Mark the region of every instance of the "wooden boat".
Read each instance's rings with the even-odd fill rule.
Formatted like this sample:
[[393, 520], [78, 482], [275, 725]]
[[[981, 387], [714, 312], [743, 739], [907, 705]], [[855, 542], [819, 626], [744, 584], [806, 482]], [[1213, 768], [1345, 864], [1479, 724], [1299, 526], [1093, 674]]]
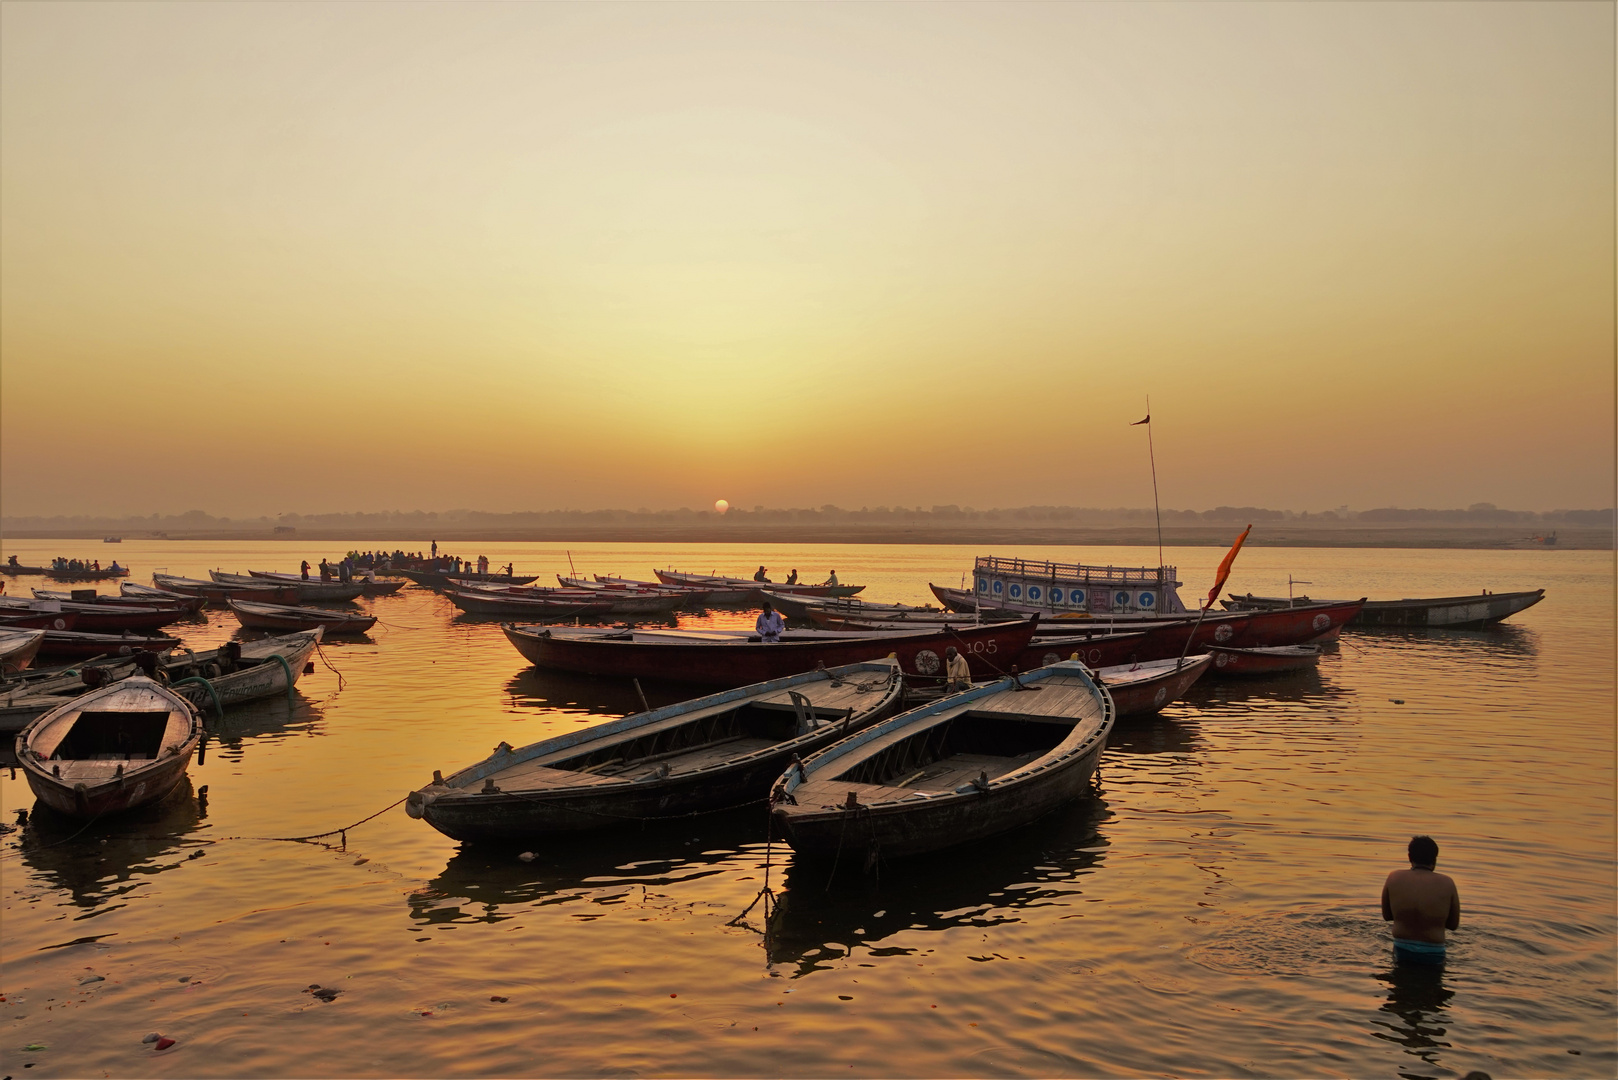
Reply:
[[597, 584], [615, 587], [680, 589], [687, 595], [689, 607], [745, 607], [754, 603], [756, 587], [734, 587], [718, 585], [695, 585], [671, 584], [660, 581], [646, 581], [607, 575], [594, 575]]
[[1219, 676], [1265, 676], [1300, 670], [1317, 666], [1322, 651], [1318, 645], [1298, 645], [1250, 648], [1231, 648], [1217, 645], [1207, 648], [1213, 659], [1213, 670]]
[[1091, 669], [1127, 666], [1144, 661], [1142, 653], [1149, 636], [1144, 630], [1133, 632], [1051, 638], [1037, 637], [1014, 660], [1015, 669], [1025, 671], [1051, 665], [1076, 656]]
[[250, 585], [233, 585], [163, 574], [153, 573], [154, 584], [162, 591], [180, 593], [202, 598], [207, 604], [223, 607], [229, 599], [239, 599], [254, 602], [293, 604], [298, 603], [298, 590], [294, 587], [261, 582]]
[[470, 614], [491, 615], [512, 619], [596, 617], [630, 614], [663, 614], [675, 611], [684, 605], [685, 598], [677, 594], [647, 594], [605, 590], [594, 592], [578, 589], [532, 589], [521, 587], [505, 592], [491, 591], [487, 588], [471, 589], [447, 588], [443, 593], [455, 606]]
[[826, 667], [876, 660], [893, 653], [907, 676], [941, 676], [945, 649], [953, 644], [965, 656], [974, 675], [988, 679], [1007, 669], [1000, 661], [1021, 651], [1029, 641], [1037, 622], [1031, 620], [916, 634], [888, 634], [766, 643], [721, 635], [690, 636], [614, 628], [502, 624], [502, 629], [515, 648], [535, 666], [580, 673], [729, 687], [764, 682]]
[[[180, 607], [188, 614], [194, 614], [202, 609], [206, 602], [205, 598], [156, 588], [131, 582], [120, 582], [120, 596], [138, 602], [149, 602], [156, 606], [167, 604]], [[111, 601], [111, 596], [97, 602]]]
[[12, 611], [0, 609], [0, 627], [11, 629], [37, 628], [66, 631], [74, 629], [79, 615], [75, 612], [49, 611]]
[[68, 581], [90, 581], [109, 580], [129, 576], [130, 571], [127, 567], [109, 568], [98, 570], [83, 567], [75, 569], [44, 567], [41, 573], [55, 580]]
[[846, 585], [804, 584], [787, 585], [783, 583], [753, 581], [748, 579], [711, 575], [703, 575], [654, 569], [654, 573], [663, 584], [751, 590], [757, 592], [767, 589], [771, 591], [801, 596], [848, 597], [863, 591], [864, 586]]
[[1094, 671], [1095, 677], [1111, 692], [1118, 718], [1155, 714], [1184, 695], [1187, 689], [1211, 669], [1213, 658], [1206, 654], [1187, 658], [1182, 662], [1177, 658], [1100, 668]]
[[[1369, 626], [1476, 628], [1501, 621], [1540, 602], [1546, 590], [1503, 593], [1485, 593], [1468, 596], [1382, 601], [1366, 601], [1359, 613], [1348, 625]], [[1305, 597], [1290, 598], [1228, 595], [1223, 603], [1226, 608], [1239, 611], [1255, 610], [1260, 611], [1278, 610], [1321, 603]]]
[[1115, 706], [1108, 692], [1081, 663], [1068, 661], [955, 694], [881, 722], [834, 745], [788, 770], [771, 794], [773, 819], [797, 853], [808, 858], [849, 858], [852, 862], [929, 852], [1014, 829], [1084, 795], [1115, 721]]
[[435, 771], [433, 783], [407, 796], [406, 811], [454, 839], [465, 841], [513, 841], [579, 831], [631, 827], [647, 819], [717, 810], [764, 800], [772, 783], [795, 757], [807, 755], [886, 716], [898, 702], [902, 684], [897, 661], [890, 659], [804, 673], [724, 692], [571, 731], [515, 750], [503, 742], [489, 758], [445, 778]]
[[230, 600], [228, 606], [243, 626], [248, 628], [281, 631], [310, 630], [321, 627], [326, 635], [363, 634], [377, 622], [376, 616], [341, 613], [317, 609], [255, 603], [246, 601]]
[[495, 583], [509, 585], [523, 585], [531, 583], [537, 579], [538, 575], [517, 576], [500, 574], [452, 573], [445, 571], [397, 569], [390, 572], [399, 574], [418, 584], [435, 589], [442, 589], [452, 584], [479, 583]]
[[21, 671], [30, 665], [39, 651], [46, 632], [42, 629], [18, 629], [0, 628], [0, 672], [7, 673]]
[[[342, 602], [357, 599], [363, 591], [360, 585], [354, 582], [344, 583], [333, 581], [323, 582], [316, 579], [304, 580], [274, 583], [295, 589], [299, 602]], [[229, 574], [218, 571], [210, 571], [210, 576], [215, 583], [260, 588], [267, 579], [244, 575]]]
[[1176, 566], [1128, 567], [1059, 563], [982, 555], [975, 559], [972, 574], [973, 591], [930, 586], [942, 603], [953, 610], [1010, 612], [1057, 617], [1064, 614], [1114, 618], [1153, 618], [1187, 611], [1178, 594], [1179, 582]]
[[165, 594], [157, 590], [123, 581], [119, 588], [145, 589], [145, 596], [121, 592], [117, 594], [98, 594], [93, 589], [57, 590], [36, 588], [31, 591], [37, 600], [51, 600], [69, 604], [93, 604], [109, 610], [126, 610], [144, 607], [177, 612], [181, 617], [193, 614], [203, 606], [202, 598], [171, 594]]
[[128, 631], [156, 630], [184, 618], [187, 613], [173, 608], [158, 608], [147, 605], [120, 606], [52, 600], [25, 600], [21, 598], [0, 597], [0, 613], [25, 614], [31, 612], [71, 612], [77, 614], [76, 629], [92, 633], [120, 633]]
[[899, 620], [924, 616], [938, 617], [945, 613], [939, 608], [896, 604], [875, 603], [852, 597], [819, 597], [790, 592], [779, 592], [771, 588], [760, 588], [757, 593], [786, 617], [808, 619], [814, 613], [858, 619]]
[[[287, 694], [301, 676], [305, 665], [321, 640], [322, 628], [239, 643], [240, 657], [233, 660], [224, 657], [225, 648], [169, 656], [159, 660], [175, 692], [205, 712], [254, 700]], [[64, 669], [40, 679], [20, 679], [6, 686], [0, 699], [0, 732], [15, 732], [42, 714], [85, 691], [84, 670], [98, 670], [97, 681], [110, 684], [139, 673], [132, 659], [122, 658]]]
[[47, 629], [38, 657], [56, 662], [68, 662], [102, 656], [128, 656], [140, 650], [162, 653], [180, 645], [180, 641], [174, 637], [128, 633], [110, 634]]
[[180, 783], [203, 731], [198, 713], [185, 699], [151, 680], [139, 675], [87, 693], [38, 718], [18, 735], [14, 749], [29, 785], [39, 799], [56, 811], [90, 820], [160, 800]]
[[46, 567], [40, 566], [32, 566], [20, 564], [12, 555], [7, 562], [0, 565], [0, 573], [12, 576], [31, 575], [44, 575]]
[[[393, 594], [403, 589], [408, 582], [403, 581], [372, 580], [356, 575], [350, 583], [360, 585], [362, 595], [372, 596]], [[253, 578], [296, 587], [305, 584], [305, 580], [298, 574], [250, 570], [249, 575]]]

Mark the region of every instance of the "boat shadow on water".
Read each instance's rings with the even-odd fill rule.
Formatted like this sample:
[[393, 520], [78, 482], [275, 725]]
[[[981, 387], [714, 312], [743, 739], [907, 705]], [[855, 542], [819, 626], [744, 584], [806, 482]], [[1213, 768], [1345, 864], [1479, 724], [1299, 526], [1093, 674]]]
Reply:
[[204, 736], [198, 747], [197, 764], [204, 765], [210, 752], [227, 761], [241, 761], [249, 744], [262, 739], [274, 740], [296, 735], [318, 735], [323, 733], [324, 712], [320, 703], [305, 698], [301, 692], [295, 691], [291, 702], [283, 694], [230, 706], [221, 717], [210, 708], [204, 713]]
[[[165, 799], [90, 823], [57, 813], [37, 800], [22, 831], [17, 850], [22, 862], [49, 886], [66, 892], [75, 906], [91, 910], [77, 918], [88, 918], [112, 902], [120, 905], [145, 886], [143, 879], [178, 868], [200, 851], [203, 840], [192, 835], [206, 828], [206, 797], [196, 793], [187, 777]], [[196, 847], [196, 852], [181, 854], [186, 847]]]
[[[595, 676], [527, 667], [510, 678], [504, 687], [514, 706], [554, 712], [579, 713], [608, 716], [623, 716], [642, 711], [644, 707], [632, 681], [606, 676]], [[689, 700], [694, 696], [693, 688], [680, 684], [641, 679], [641, 689], [652, 709]]]
[[[535, 842], [532, 861], [519, 858], [524, 846], [495, 844], [463, 845], [435, 878], [406, 897], [413, 933], [425, 925], [501, 922], [516, 917], [530, 907], [574, 902], [607, 906], [618, 905], [629, 891], [669, 887], [739, 870], [750, 877], [766, 838], [767, 818], [761, 806], [647, 824], [626, 831], [565, 834]], [[789, 850], [777, 840], [774, 856], [781, 861]]]
[[[882, 862], [870, 872], [855, 858], [840, 863], [790, 862], [767, 923], [760, 919], [769, 963], [793, 965], [796, 977], [837, 965], [863, 948], [872, 956], [904, 956], [918, 951], [913, 934], [1019, 922], [1027, 909], [1073, 902], [1083, 891], [1081, 880], [1101, 867], [1108, 844], [1103, 824], [1112, 816], [1103, 798], [1074, 802], [1020, 829], [935, 853]], [[909, 939], [906, 944], [881, 944], [901, 934]]]

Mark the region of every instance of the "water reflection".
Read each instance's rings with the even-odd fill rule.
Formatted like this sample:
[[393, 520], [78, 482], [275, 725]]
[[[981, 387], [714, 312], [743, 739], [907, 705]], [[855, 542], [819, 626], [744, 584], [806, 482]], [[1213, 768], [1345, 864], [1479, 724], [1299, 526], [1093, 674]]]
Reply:
[[297, 690], [290, 704], [283, 694], [229, 707], [222, 717], [211, 714], [206, 717], [204, 739], [198, 750], [198, 764], [205, 764], [210, 744], [217, 755], [226, 761], [242, 761], [248, 742], [264, 738], [277, 739], [293, 735], [324, 735], [324, 711], [319, 703], [308, 700]]
[[1415, 1073], [1401, 1071], [1400, 1075], [1409, 1078], [1428, 1078], [1447, 1074], [1438, 1061], [1441, 1052], [1452, 1045], [1444, 1040], [1449, 1022], [1447, 1007], [1455, 992], [1445, 986], [1443, 965], [1396, 964], [1376, 977], [1389, 988], [1387, 1000], [1381, 1005], [1371, 1034], [1376, 1038], [1402, 1046], [1406, 1052], [1436, 1071]]
[[[759, 809], [748, 809], [694, 819], [649, 823], [632, 831], [551, 838], [537, 845], [531, 862], [518, 857], [519, 849], [486, 846], [463, 847], [427, 885], [406, 896], [411, 920], [420, 926], [456, 923], [493, 923], [515, 918], [528, 907], [577, 902], [606, 906], [622, 903], [631, 894], [644, 898], [647, 890], [697, 881], [733, 869], [745, 869], [750, 877], [756, 853], [748, 847], [763, 845], [767, 820]], [[786, 846], [776, 843], [774, 858], [784, 859]]]
[[1507, 622], [1475, 629], [1417, 628], [1356, 628], [1352, 638], [1344, 638], [1343, 645], [1366, 651], [1392, 649], [1405, 651], [1418, 650], [1445, 661], [1479, 662], [1498, 661], [1536, 661], [1539, 653], [1539, 633], [1533, 629]]
[[1356, 696], [1356, 691], [1340, 685], [1316, 666], [1307, 669], [1260, 678], [1201, 679], [1189, 689], [1182, 700], [1185, 705], [1200, 708], [1218, 708], [1224, 706], [1250, 706], [1274, 703], [1319, 708], [1345, 704]]
[[[505, 688], [515, 707], [567, 713], [582, 713], [622, 716], [641, 711], [644, 706], [632, 680], [584, 675], [528, 667], [508, 679]], [[703, 692], [678, 684], [641, 680], [640, 686], [648, 704], [654, 708], [688, 700]]]
[[1194, 719], [1182, 719], [1159, 714], [1145, 717], [1124, 718], [1117, 721], [1107, 741], [1107, 753], [1146, 755], [1159, 754], [1180, 755], [1189, 754], [1198, 748], [1201, 742], [1201, 729]]
[[820, 863], [790, 865], [765, 934], [768, 962], [794, 965], [796, 977], [829, 967], [861, 948], [873, 956], [905, 955], [915, 951], [907, 946], [880, 944], [907, 931], [945, 931], [966, 927], [980, 928], [1022, 921], [1026, 909], [1066, 903], [1081, 892], [1078, 880], [1098, 867], [1108, 843], [1100, 827], [1111, 816], [1103, 799], [1074, 804], [1023, 829], [930, 856], [883, 864], [870, 875], [856, 862], [835, 867]]
[[91, 910], [78, 918], [90, 918], [124, 906], [121, 902], [146, 885], [142, 879], [180, 867], [190, 856], [178, 854], [192, 835], [205, 827], [206, 800], [195, 795], [188, 777], [164, 800], [85, 826], [84, 821], [56, 813], [43, 803], [36, 802], [17, 846], [24, 864], [38, 873], [44, 884], [65, 891], [74, 905]]

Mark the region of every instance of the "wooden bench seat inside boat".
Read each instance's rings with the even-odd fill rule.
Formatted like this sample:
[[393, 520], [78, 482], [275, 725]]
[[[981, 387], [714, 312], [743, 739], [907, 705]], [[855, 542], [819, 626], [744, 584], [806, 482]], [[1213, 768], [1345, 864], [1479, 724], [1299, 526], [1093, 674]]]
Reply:
[[844, 807], [850, 791], [855, 793], [859, 803], [864, 805], [948, 794], [986, 773], [990, 781], [1013, 771], [1038, 757], [1038, 752], [1026, 752], [1015, 756], [962, 753], [938, 760], [921, 769], [904, 783], [888, 785], [815, 778], [797, 788], [794, 795], [799, 805], [828, 808]]

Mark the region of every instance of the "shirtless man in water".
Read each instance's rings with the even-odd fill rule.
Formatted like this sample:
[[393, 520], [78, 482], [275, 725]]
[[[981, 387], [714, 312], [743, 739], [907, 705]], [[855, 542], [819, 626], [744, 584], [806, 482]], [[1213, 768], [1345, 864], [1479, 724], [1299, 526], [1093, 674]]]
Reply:
[[1393, 871], [1388, 875], [1381, 897], [1383, 919], [1392, 923], [1396, 961], [1435, 964], [1443, 964], [1445, 955], [1445, 932], [1458, 928], [1460, 916], [1458, 892], [1453, 879], [1435, 870], [1439, 846], [1429, 836], [1416, 836], [1409, 842], [1408, 853], [1411, 869]]

